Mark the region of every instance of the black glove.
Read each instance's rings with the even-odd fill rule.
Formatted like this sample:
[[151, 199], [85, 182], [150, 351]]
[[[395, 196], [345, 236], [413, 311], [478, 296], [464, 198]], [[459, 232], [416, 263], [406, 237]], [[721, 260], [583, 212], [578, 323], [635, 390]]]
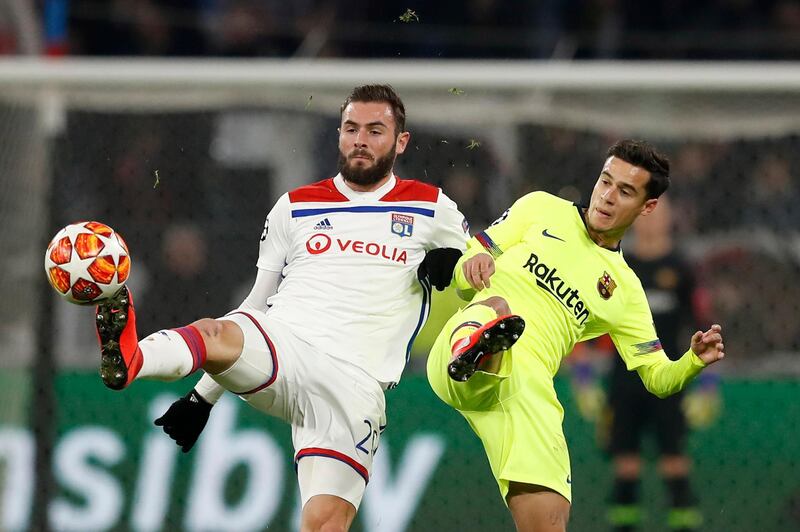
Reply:
[[154, 421], [155, 426], [161, 426], [166, 434], [177, 443], [185, 454], [192, 448], [207, 423], [213, 405], [207, 402], [193, 389], [185, 396], [174, 402], [162, 416]]
[[417, 272], [419, 280], [423, 280], [427, 277], [432, 285], [436, 287], [437, 290], [442, 291], [450, 284], [455, 266], [462, 254], [460, 250], [453, 248], [437, 248], [428, 252], [418, 268]]

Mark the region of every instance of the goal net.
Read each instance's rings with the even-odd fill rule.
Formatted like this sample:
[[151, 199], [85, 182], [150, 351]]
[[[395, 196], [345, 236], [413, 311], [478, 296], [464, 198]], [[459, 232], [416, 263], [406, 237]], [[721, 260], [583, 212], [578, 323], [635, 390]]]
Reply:
[[[15, 346], [13, 355], [0, 359], [5, 366], [23, 363], [30, 357], [37, 301], [27, 296], [42, 279], [37, 262], [42, 242], [61, 225], [82, 218], [98, 218], [116, 227], [129, 240], [135, 259], [133, 284], [143, 301], [161, 299], [160, 322], [187, 321], [178, 309], [218, 311], [234, 305], [251, 280], [256, 249], [253, 241], [273, 200], [286, 189], [334, 174], [339, 104], [353, 85], [379, 81], [393, 84], [405, 100], [413, 145], [398, 162], [398, 175], [437, 183], [456, 200], [476, 230], [488, 224], [525, 190], [544, 189], [577, 200], [586, 200], [608, 143], [623, 136], [646, 137], [671, 155], [679, 244], [693, 259], [709, 288], [715, 317], [726, 325], [733, 356], [728, 365], [746, 370], [784, 372], [800, 342], [800, 323], [796, 319], [797, 230], [800, 219], [797, 147], [800, 124], [800, 69], [785, 65], [668, 63], [392, 62], [348, 61], [24, 61], [0, 60], [2, 208], [4, 246], [2, 288], [3, 341]], [[71, 325], [58, 333], [65, 338], [58, 355], [69, 365], [95, 364], [84, 359], [89, 350]], [[174, 287], [175, 279], [185, 279], [187, 289], [174, 304], [159, 284]], [[86, 317], [75, 309], [57, 305], [57, 323]], [[192, 248], [199, 266], [188, 260], [184, 271], [172, 255], [189, 252], [177, 246]], [[202, 299], [208, 305], [184, 305], [182, 299]], [[145, 314], [146, 327], [158, 325]], [[201, 278], [206, 289], [193, 288]]]
[[[215, 473], [206, 466], [175, 462], [172, 445], [150, 429], [151, 419], [191, 384], [167, 388], [173, 396], [160, 396], [161, 384], [115, 395], [99, 388], [92, 310], [60, 302], [44, 282], [43, 247], [61, 226], [90, 218], [107, 223], [123, 235], [133, 253], [130, 285], [136, 294], [140, 334], [221, 314], [238, 305], [251, 287], [263, 221], [274, 200], [287, 189], [335, 175], [340, 104], [354, 85], [390, 82], [404, 99], [412, 144], [398, 160], [396, 174], [441, 185], [469, 219], [473, 233], [486, 227], [518, 197], [532, 190], [545, 190], [577, 202], [587, 201], [610, 143], [622, 137], [647, 138], [670, 156], [675, 237], [706, 289], [709, 316], [725, 326], [727, 358], [722, 372], [740, 379], [774, 379], [800, 375], [800, 237], [800, 67], [788, 64], [712, 63], [568, 63], [445, 61], [300, 61], [0, 60], [0, 344], [0, 475], [0, 529], [24, 530], [37, 515], [47, 515], [56, 529], [250, 529], [273, 518], [280, 530], [296, 518], [292, 474], [274, 478], [286, 493], [256, 490], [259, 472], [274, 472], [272, 441], [244, 430], [258, 457], [233, 443], [219, 446], [244, 461], [213, 504], [198, 504]], [[466, 476], [459, 457], [448, 459], [442, 430], [463, 431], [463, 452], [485, 467], [479, 447], [471, 448], [468, 431], [447, 413], [425, 434], [413, 433], [420, 419], [394, 413], [415, 437], [387, 436], [385, 476], [377, 476], [360, 517], [365, 530], [429, 529], [510, 527], [505, 511], [483, 515], [473, 508], [450, 512], [446, 496], [430, 501], [421, 496], [427, 473], [448, 466]], [[759, 511], [733, 508], [712, 517], [710, 530], [787, 529], [794, 523], [780, 501], [790, 500], [789, 484], [771, 483], [761, 499], [742, 488], [778, 467], [799, 469], [788, 443], [775, 449], [767, 463], [747, 458], [747, 443], [742, 443], [731, 467], [715, 474], [716, 455], [698, 458], [703, 492], [719, 493], [717, 481], [759, 506]], [[60, 420], [52, 460], [59, 495], [47, 513], [34, 507], [31, 440], [23, 428], [34, 412]], [[436, 295], [429, 327], [419, 336], [407, 377], [411, 391], [437, 327], [455, 307], [451, 293]], [[41, 414], [31, 369], [53, 363], [58, 405]], [[576, 498], [587, 510], [575, 518], [577, 530], [602, 517], [601, 501], [577, 487]], [[734, 438], [759, 416], [733, 413], [725, 433]], [[576, 423], [565, 428], [586, 437], [572, 454], [591, 453], [591, 432]], [[601, 484], [607, 482], [600, 457], [580, 465]], [[782, 441], [780, 419], [768, 418], [763, 440]], [[227, 421], [209, 427], [207, 458]], [[113, 432], [102, 428], [113, 407], [133, 417], [113, 420]], [[248, 415], [225, 402], [216, 419]], [[276, 499], [248, 506], [251, 492]], [[476, 481], [492, 494], [488, 469]], [[748, 405], [752, 388], [743, 387], [735, 395]], [[263, 422], [256, 414], [242, 422], [251, 427]], [[420, 376], [419, 398], [431, 392]], [[709, 450], [729, 442], [710, 439]], [[774, 387], [774, 400], [790, 396]], [[437, 470], [429, 485], [448, 475]], [[427, 493], [451, 491], [443, 484]]]

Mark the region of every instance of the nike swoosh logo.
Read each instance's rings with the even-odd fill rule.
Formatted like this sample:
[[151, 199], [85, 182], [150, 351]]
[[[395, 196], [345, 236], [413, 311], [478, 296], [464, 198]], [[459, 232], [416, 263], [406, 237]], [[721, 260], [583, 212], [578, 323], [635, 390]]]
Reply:
[[542, 231], [542, 235], [546, 237], [555, 239], [560, 241], [565, 242], [565, 240], [557, 236], [550, 234], [547, 229], [545, 229]]

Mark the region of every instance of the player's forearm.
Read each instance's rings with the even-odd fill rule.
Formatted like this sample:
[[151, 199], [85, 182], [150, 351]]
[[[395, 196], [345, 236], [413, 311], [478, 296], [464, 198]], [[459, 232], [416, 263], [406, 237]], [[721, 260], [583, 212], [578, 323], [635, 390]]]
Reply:
[[210, 404], [215, 404], [226, 390], [215, 381], [207, 374], [203, 374], [202, 378], [197, 383], [194, 388], [200, 396]]
[[249, 294], [237, 309], [246, 311], [250, 310], [265, 311], [267, 302], [267, 298], [275, 294], [280, 281], [281, 272], [267, 270], [259, 268], [255, 282]]
[[650, 364], [637, 368], [637, 372], [648, 391], [661, 398], [665, 398], [682, 390], [701, 372], [706, 365], [689, 349], [681, 358], [675, 361], [669, 360], [666, 356]]
[[454, 281], [457, 292], [460, 297], [465, 300], [469, 300], [474, 293], [474, 289], [468, 283], [464, 274], [463, 267], [463, 257], [456, 265], [454, 271]]
[[474, 295], [475, 291], [466, 278], [463, 267], [464, 263], [471, 258], [481, 253], [489, 253], [477, 239], [473, 238], [468, 241], [466, 250], [457, 263], [454, 269], [454, 276], [453, 280], [460, 297], [465, 300], [469, 300]]

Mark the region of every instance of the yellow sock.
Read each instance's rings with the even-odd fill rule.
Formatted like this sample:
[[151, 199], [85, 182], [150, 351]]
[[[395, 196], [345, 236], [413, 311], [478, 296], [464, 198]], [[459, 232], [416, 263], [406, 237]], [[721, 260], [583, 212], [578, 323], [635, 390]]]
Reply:
[[470, 335], [486, 323], [490, 322], [498, 317], [494, 309], [488, 306], [480, 304], [476, 304], [467, 307], [462, 311], [460, 315], [462, 319], [461, 323], [454, 328], [450, 337], [450, 345], [451, 349], [457, 341]]

